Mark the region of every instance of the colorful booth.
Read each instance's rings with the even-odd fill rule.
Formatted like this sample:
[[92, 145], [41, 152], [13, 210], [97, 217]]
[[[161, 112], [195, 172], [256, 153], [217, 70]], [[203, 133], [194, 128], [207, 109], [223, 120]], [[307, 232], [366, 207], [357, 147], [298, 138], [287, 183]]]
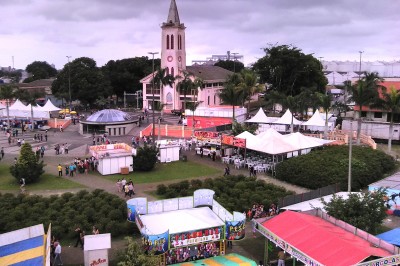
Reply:
[[145, 252], [152, 252], [156, 255], [160, 255], [161, 264], [167, 265], [208, 258], [225, 254], [226, 241], [242, 240], [245, 236], [245, 222], [246, 218], [244, 214], [237, 212], [230, 213], [216, 201], [213, 199], [214, 191], [206, 189], [201, 189], [195, 191], [193, 196], [147, 202], [147, 198], [135, 198], [127, 201], [128, 213], [128, 221], [135, 222], [141, 233]]
[[227, 255], [209, 258], [200, 260], [176, 264], [173, 266], [194, 266], [198, 265], [205, 266], [216, 266], [220, 265], [231, 266], [257, 266], [256, 262], [238, 254], [232, 253]]
[[89, 146], [90, 153], [98, 160], [98, 164], [97, 169], [101, 175], [105, 175], [114, 174], [123, 172], [126, 168], [129, 172], [133, 170], [132, 166], [133, 162], [132, 151], [132, 147], [124, 143], [118, 143], [114, 144]]

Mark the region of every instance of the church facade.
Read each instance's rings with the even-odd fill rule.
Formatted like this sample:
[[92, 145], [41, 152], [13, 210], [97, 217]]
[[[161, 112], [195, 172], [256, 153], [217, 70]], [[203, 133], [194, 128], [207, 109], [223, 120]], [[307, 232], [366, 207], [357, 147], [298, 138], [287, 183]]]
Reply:
[[[201, 65], [186, 66], [186, 53], [185, 32], [186, 28], [184, 24], [180, 22], [179, 14], [175, 0], [171, 0], [167, 21], [161, 24], [161, 68], [166, 69], [166, 73], [175, 77], [179, 76], [183, 77], [183, 72], [187, 72], [203, 80], [203, 87], [186, 95], [186, 102], [200, 102], [200, 106], [206, 107], [209, 106], [219, 106], [221, 101], [218, 95], [226, 80], [233, 72], [229, 71], [217, 66]], [[183, 109], [184, 95], [177, 90], [178, 78], [172, 86], [165, 86], [162, 88], [156, 88], [152, 89], [152, 83], [153, 73], [143, 78], [140, 82], [143, 84], [143, 108], [151, 109], [153, 99], [156, 110], [162, 106], [164, 111]]]

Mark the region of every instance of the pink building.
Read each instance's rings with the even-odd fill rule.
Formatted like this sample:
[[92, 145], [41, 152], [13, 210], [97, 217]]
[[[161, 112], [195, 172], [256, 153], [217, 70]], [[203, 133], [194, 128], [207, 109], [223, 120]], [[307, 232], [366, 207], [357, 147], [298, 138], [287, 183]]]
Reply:
[[[167, 21], [162, 24], [161, 29], [161, 68], [166, 68], [168, 73], [174, 76], [183, 76], [182, 72], [186, 71], [203, 80], [203, 88], [186, 95], [187, 102], [201, 102], [200, 106], [206, 107], [209, 106], [217, 106], [222, 103], [218, 95], [228, 77], [232, 72], [216, 66], [202, 65], [186, 66], [185, 26], [180, 21], [177, 6], [175, 0], [171, 0]], [[176, 85], [179, 81], [177, 79], [172, 87], [166, 85], [163, 89], [158, 88], [154, 88], [154, 99], [156, 108], [162, 103], [166, 111], [183, 108], [184, 96], [176, 90]], [[143, 104], [144, 108], [151, 109], [153, 97], [152, 85], [151, 82], [153, 74], [151, 74], [140, 80], [143, 85]]]

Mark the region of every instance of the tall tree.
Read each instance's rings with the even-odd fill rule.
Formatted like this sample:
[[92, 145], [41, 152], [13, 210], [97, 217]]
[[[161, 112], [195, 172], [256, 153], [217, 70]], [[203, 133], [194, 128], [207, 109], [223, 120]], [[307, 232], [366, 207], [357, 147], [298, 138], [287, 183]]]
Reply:
[[183, 92], [184, 96], [184, 103], [183, 110], [187, 109], [186, 108], [187, 97], [186, 99], [186, 97], [188, 93], [192, 93], [196, 97], [199, 89], [203, 89], [203, 80], [194, 76], [195, 75], [186, 71], [183, 71], [183, 77], [181, 76], [176, 76], [174, 79], [179, 80], [177, 85], [176, 88], [179, 93]]
[[17, 89], [17, 87], [13, 85], [4, 85], [0, 87], [0, 98], [6, 100], [6, 104], [7, 120], [7, 127], [10, 128], [10, 120], [9, 113], [10, 101], [12, 101], [15, 97], [15, 93]]
[[105, 78], [101, 70], [96, 65], [96, 63], [92, 58], [82, 57], [76, 59], [69, 63], [71, 65], [66, 64], [57, 76], [57, 79], [52, 84], [52, 93], [58, 97], [62, 95], [69, 95], [69, 72], [70, 70], [71, 90], [71, 100], [78, 100], [85, 104], [93, 105], [97, 98], [103, 97], [106, 98], [112, 94], [110, 83], [107, 78]]
[[235, 115], [235, 106], [240, 105], [242, 102], [243, 97], [243, 93], [239, 88], [238, 86], [240, 82], [240, 78], [239, 78], [238, 74], [234, 73], [234, 74], [229, 77], [228, 77], [227, 81], [224, 86], [224, 87], [219, 94], [220, 99], [222, 100], [223, 104], [230, 105], [232, 105], [232, 124], [236, 121]]
[[378, 191], [362, 193], [353, 193], [348, 195], [350, 196], [346, 200], [341, 197], [334, 194], [331, 201], [327, 202], [322, 198], [321, 200], [327, 213], [335, 218], [346, 222], [360, 229], [375, 235], [383, 220], [386, 216], [386, 210], [385, 203], [383, 199], [386, 195], [384, 190], [378, 190]]
[[117, 265], [120, 266], [130, 266], [134, 265], [149, 266], [156, 266], [160, 265], [160, 261], [159, 256], [155, 256], [149, 255], [144, 254], [144, 247], [141, 245], [136, 241], [134, 241], [132, 237], [127, 237], [128, 244], [127, 245], [125, 252], [120, 259]]
[[290, 45], [281, 45], [271, 46], [264, 48], [265, 56], [261, 58], [253, 65], [253, 69], [260, 75], [260, 83], [268, 83], [270, 88], [286, 94], [295, 96], [301, 92], [301, 88], [315, 88], [320, 92], [324, 92], [327, 80], [322, 71], [322, 66], [318, 59], [311, 54], [305, 54], [297, 47]]
[[[136, 58], [131, 58], [119, 60], [111, 60], [105, 65], [100, 68], [104, 75], [109, 81], [112, 88], [112, 93], [119, 97], [123, 97], [124, 91], [131, 93], [135, 92], [142, 89], [142, 86], [139, 80], [151, 73], [152, 69], [152, 60], [147, 57], [134, 57]], [[160, 59], [155, 59], [155, 66], [159, 66], [160, 62]]]
[[10, 172], [18, 181], [22, 178], [25, 178], [26, 183], [33, 183], [37, 181], [44, 172], [44, 164], [42, 159], [39, 163], [36, 156], [32, 149], [32, 147], [28, 142], [22, 145], [20, 152], [20, 155], [17, 161], [14, 165], [10, 166]]
[[254, 71], [246, 69], [243, 69], [239, 74], [240, 79], [240, 83], [238, 85], [240, 91], [241, 89], [243, 98], [243, 102], [248, 101], [247, 108], [247, 112], [249, 115], [250, 108], [250, 104], [251, 98], [254, 94], [262, 91], [266, 89], [264, 84], [259, 84], [259, 80], [258, 77]]
[[235, 72], [233, 73], [238, 73], [242, 71], [245, 68], [243, 63], [239, 61], [235, 60], [236, 61], [230, 60], [220, 60], [214, 64], [214, 66], [218, 66], [230, 71]]
[[41, 79], [46, 79], [57, 76], [57, 70], [52, 66], [46, 62], [44, 61], [34, 61], [34, 62], [30, 64], [26, 67], [26, 71], [30, 74], [30, 77], [26, 78], [23, 83], [26, 83]]
[[330, 95], [320, 94], [319, 93], [320, 105], [324, 110], [325, 114], [325, 120], [324, 135], [324, 139], [327, 139], [328, 125], [328, 114], [332, 107], [332, 100]]
[[382, 86], [378, 84], [384, 80], [379, 76], [377, 72], [373, 72], [371, 73], [365, 72], [363, 78], [357, 81], [353, 86], [349, 87], [350, 93], [351, 95], [349, 100], [355, 102], [359, 109], [358, 111], [357, 140], [357, 144], [360, 145], [360, 138], [362, 122], [362, 110], [363, 106], [367, 107], [376, 104], [379, 99], [379, 94], [378, 89], [382, 87]]
[[393, 86], [391, 86], [387, 92], [384, 88], [382, 94], [382, 104], [383, 108], [389, 112], [390, 112], [390, 120], [389, 131], [388, 148], [389, 154], [391, 151], [392, 146], [393, 130], [393, 126], [394, 116], [400, 112], [400, 92]]
[[[159, 68], [156, 72], [154, 76], [154, 85], [155, 87], [160, 89], [160, 96], [161, 94], [160, 102], [160, 106], [164, 105], [163, 104], [162, 98], [163, 92], [163, 88], [166, 86], [173, 86], [175, 79], [175, 77], [167, 73], [167, 68]], [[153, 78], [150, 82], [151, 83], [153, 82]]]

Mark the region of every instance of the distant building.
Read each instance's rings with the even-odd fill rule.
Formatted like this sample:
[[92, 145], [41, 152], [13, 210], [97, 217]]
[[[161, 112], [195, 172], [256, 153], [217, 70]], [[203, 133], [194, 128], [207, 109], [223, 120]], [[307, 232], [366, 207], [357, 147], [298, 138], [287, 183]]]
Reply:
[[[170, 6], [168, 14], [167, 22], [162, 23], [161, 32], [162, 39], [161, 44], [161, 68], [166, 68], [168, 73], [174, 76], [183, 76], [183, 71], [186, 71], [203, 80], [204, 84], [203, 88], [189, 93], [186, 97], [186, 102], [192, 102], [194, 101], [201, 102], [200, 106], [217, 106], [222, 103], [218, 95], [228, 77], [232, 72], [216, 66], [210, 65], [202, 65], [186, 66], [186, 60], [185, 25], [180, 22], [177, 6], [175, 0], [171, 0]], [[164, 110], [169, 111], [176, 109], [183, 109], [184, 95], [176, 90], [176, 86], [179, 81], [175, 82], [172, 87], [168, 86], [161, 88], [154, 88], [153, 91], [151, 82], [153, 73], [143, 78], [140, 82], [143, 84], [143, 107], [151, 109], [154, 94], [154, 102], [157, 109], [162, 105]]]
[[230, 61], [228, 60], [235, 61], [239, 61], [242, 63], [243, 63], [244, 57], [243, 55], [232, 53], [229, 51], [228, 50], [226, 55], [212, 55], [211, 57], [207, 57], [206, 60], [192, 60], [192, 64], [195, 65], [213, 65], [219, 61]]

